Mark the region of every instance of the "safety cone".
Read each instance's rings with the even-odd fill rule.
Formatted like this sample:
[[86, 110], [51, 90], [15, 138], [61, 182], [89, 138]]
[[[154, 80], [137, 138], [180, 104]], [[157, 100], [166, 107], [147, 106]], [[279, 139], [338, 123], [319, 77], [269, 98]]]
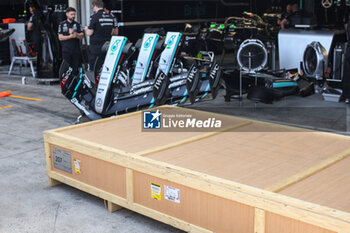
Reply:
[[11, 92], [0, 92], [0, 99], [2, 97], [6, 97], [11, 95]]

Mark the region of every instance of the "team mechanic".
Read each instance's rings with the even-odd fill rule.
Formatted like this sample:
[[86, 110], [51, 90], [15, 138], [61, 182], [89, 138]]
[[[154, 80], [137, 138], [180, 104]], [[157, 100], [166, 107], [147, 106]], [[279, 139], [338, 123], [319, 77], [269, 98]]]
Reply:
[[92, 5], [94, 14], [90, 17], [90, 25], [85, 27], [85, 33], [90, 36], [89, 59], [90, 70], [94, 69], [94, 66], [96, 59], [101, 53], [101, 49], [104, 43], [110, 40], [111, 35], [118, 35], [118, 27], [116, 18], [112, 14], [104, 12], [103, 7], [105, 6], [101, 0], [93, 0]]
[[61, 42], [62, 50], [62, 59], [69, 63], [73, 70], [73, 74], [78, 74], [78, 69], [81, 64], [80, 40], [84, 36], [79, 23], [75, 21], [76, 10], [70, 6], [66, 10], [66, 14], [67, 20], [62, 21], [59, 25], [58, 30], [58, 35]]
[[41, 71], [42, 50], [42, 40], [41, 36], [42, 24], [41, 20], [35, 13], [36, 10], [34, 6], [30, 6], [29, 9], [31, 14], [32, 14], [30, 18], [28, 23], [27, 28], [28, 31], [32, 31], [32, 34], [31, 41], [33, 45], [33, 50], [37, 55], [37, 60], [36, 64], [37, 72], [37, 76], [40, 77], [41, 75], [40, 71]]

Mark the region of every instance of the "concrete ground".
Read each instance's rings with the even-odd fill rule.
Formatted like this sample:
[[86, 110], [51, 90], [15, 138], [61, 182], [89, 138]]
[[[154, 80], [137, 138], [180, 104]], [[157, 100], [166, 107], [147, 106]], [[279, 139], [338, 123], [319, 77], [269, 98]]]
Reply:
[[[183, 232], [172, 227], [125, 209], [110, 214], [105, 208], [103, 200], [65, 185], [61, 185], [50, 188], [47, 180], [44, 154], [43, 131], [73, 124], [79, 114], [78, 110], [60, 93], [60, 88], [58, 84], [49, 85], [45, 84], [39, 84], [27, 75], [27, 85], [21, 85], [21, 76], [15, 75], [9, 78], [6, 73], [6, 67], [0, 67], [0, 91], [11, 90], [13, 95], [41, 99], [40, 101], [10, 97], [0, 98], [0, 232], [36, 232], [54, 233], [59, 232], [138, 232]], [[223, 90], [216, 100], [195, 104], [192, 108], [234, 115], [244, 116], [256, 119], [279, 122], [335, 132], [349, 135], [349, 107], [342, 103], [324, 102], [319, 94], [304, 98], [293, 96], [287, 97], [271, 105], [257, 104], [244, 99], [242, 103], [236, 100], [224, 103]], [[12, 107], [2, 108], [8, 106]]]

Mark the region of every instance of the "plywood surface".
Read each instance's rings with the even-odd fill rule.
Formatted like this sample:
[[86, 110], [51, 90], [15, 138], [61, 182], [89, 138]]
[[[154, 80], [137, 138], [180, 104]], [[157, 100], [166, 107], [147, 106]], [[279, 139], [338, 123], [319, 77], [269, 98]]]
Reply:
[[296, 184], [295, 184], [280, 192], [282, 194], [318, 204], [345, 211], [350, 213], [350, 156], [342, 161], [337, 163], [330, 167]]
[[[142, 132], [142, 117], [141, 113], [136, 115], [131, 115], [130, 117], [120, 118], [115, 118], [115, 120], [103, 121], [96, 122], [96, 124], [91, 124], [86, 126], [82, 125], [82, 127], [77, 127], [60, 132], [61, 134], [75, 137], [81, 139], [128, 152], [135, 153], [147, 150], [165, 145], [183, 140], [200, 135], [205, 134], [205, 132], [159, 132], [155, 130], [151, 132]], [[238, 118], [224, 117], [229, 121], [231, 126], [240, 125], [243, 120]], [[182, 113], [185, 111], [183, 110], [178, 113]]]
[[[54, 168], [53, 162], [51, 158], [51, 164], [52, 170], [56, 172], [84, 183], [95, 187], [118, 196], [126, 198], [126, 171], [123, 167], [101, 160], [90, 157], [74, 151], [71, 151], [72, 173], [68, 173], [64, 171]], [[75, 173], [74, 166], [74, 159], [79, 160], [80, 168], [80, 173]], [[68, 151], [64, 148], [56, 146], [54, 147]]]
[[[230, 132], [226, 132], [188, 144], [180, 146], [161, 152], [152, 154], [147, 157], [211, 175], [260, 188], [266, 188], [314, 165], [337, 153], [340, 153], [350, 147], [350, 140], [332, 137], [314, 132], [255, 132], [252, 130], [255, 126], [260, 127], [259, 123], [254, 123], [248, 126], [241, 127], [237, 133], [236, 130]], [[249, 132], [242, 132], [245, 130]]]
[[[169, 215], [183, 220], [212, 231], [223, 233], [235, 232], [254, 233], [254, 208], [246, 205], [225, 199], [178, 184], [141, 173], [135, 171], [134, 176], [134, 202]], [[178, 189], [180, 198], [178, 203], [164, 198], [164, 189], [165, 185]], [[158, 200], [151, 198], [151, 183], [155, 183], [161, 187], [161, 200]]]
[[337, 232], [327, 230], [316, 226], [305, 223], [301, 221], [295, 220], [275, 214], [268, 212], [266, 214], [266, 222], [265, 233], [335, 233]]

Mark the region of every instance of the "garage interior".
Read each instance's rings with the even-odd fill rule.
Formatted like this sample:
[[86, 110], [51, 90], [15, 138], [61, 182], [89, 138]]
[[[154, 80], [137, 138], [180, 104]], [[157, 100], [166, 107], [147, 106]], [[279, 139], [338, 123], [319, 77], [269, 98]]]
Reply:
[[[176, 218], [167, 212], [164, 218], [159, 218], [125, 208], [109, 213], [118, 207], [102, 196], [80, 190], [70, 183], [59, 180], [61, 184], [50, 187], [48, 177], [44, 132], [70, 126], [82, 127], [112, 118], [117, 122], [130, 114], [157, 109], [158, 105], [175, 105], [185, 111], [197, 110], [209, 117], [219, 114], [286, 127], [328, 135], [329, 139], [310, 136], [304, 140], [308, 148], [298, 148], [303, 144], [285, 132], [279, 135], [279, 130], [251, 131], [262, 136], [251, 141], [251, 147], [268, 148], [276, 141], [281, 142], [291, 151], [309, 150], [319, 154], [348, 151], [350, 146], [333, 140], [336, 136], [347, 142], [350, 134], [350, 107], [342, 93], [344, 89], [343, 80], [348, 77], [346, 61], [347, 33], [344, 26], [348, 19], [348, 8], [350, 4], [346, 1], [287, 0], [241, 1], [228, 0], [178, 1], [174, 0], [158, 1], [109, 0], [104, 2], [118, 20], [119, 36], [127, 39], [133, 49], [145, 33], [157, 33], [166, 41], [167, 32], [181, 32], [182, 44], [177, 61], [181, 60], [182, 64], [173, 64], [170, 77], [182, 76], [182, 84], [170, 90], [172, 97], [167, 96], [143, 105], [130, 101], [121, 106], [108, 105], [112, 110], [97, 112], [95, 101], [89, 102], [85, 94], [90, 90], [86, 81], [78, 101], [95, 115], [89, 115], [72, 102], [74, 89], [79, 80], [89, 79], [93, 86], [99, 86], [96, 74], [102, 76], [102, 71], [96, 73], [108, 59], [103, 56], [101, 65], [89, 71], [84, 53], [88, 55], [89, 39], [82, 39], [83, 72], [80, 77], [67, 74], [68, 67], [62, 64], [59, 43], [57, 49], [51, 37], [56, 34], [43, 30], [42, 38], [48, 38], [43, 44], [43, 65], [38, 69], [35, 56], [31, 55], [25, 42], [32, 38], [26, 28], [29, 17], [28, 0], [1, 1], [0, 8], [2, 23], [0, 27], [2, 31], [13, 28], [15, 32], [0, 41], [0, 158], [0, 232], [237, 232], [237, 228], [211, 228]], [[328, 176], [337, 184], [342, 181], [341, 186], [328, 186], [344, 196], [344, 200], [335, 200], [335, 194], [323, 198], [334, 205], [315, 203], [333, 211], [334, 224], [298, 228], [286, 222], [280, 226], [279, 233], [333, 232], [342, 233], [350, 232], [350, 213], [349, 197], [345, 193], [349, 188], [347, 182], [346, 165], [348, 152], [340, 159], [305, 178], [304, 182], [326, 182], [328, 169], [336, 169], [338, 177]], [[89, 24], [90, 17], [93, 13], [90, 1], [70, 0], [39, 0], [44, 15], [52, 12], [51, 24], [53, 31], [56, 24], [65, 19], [65, 9], [70, 5], [77, 9], [76, 19], [83, 27]], [[288, 29], [282, 29], [278, 21], [288, 4], [298, 4], [299, 10]], [[194, 67], [198, 67], [202, 79], [192, 93], [185, 83]], [[248, 232], [266, 233], [279, 231], [269, 226], [259, 227], [253, 218]], [[217, 64], [220, 69], [217, 87], [210, 80], [212, 68]], [[297, 155], [289, 167], [300, 162], [300, 169], [313, 165], [308, 159], [304, 164]], [[72, 78], [74, 86], [71, 90], [61, 82], [65, 77]], [[148, 157], [164, 162], [167, 154], [155, 153]], [[259, 165], [270, 158], [269, 154], [256, 150], [267, 158], [250, 163]], [[277, 194], [283, 196], [293, 192], [293, 186]], [[305, 217], [307, 224], [316, 225], [317, 220], [310, 220], [306, 212]], [[271, 218], [265, 223], [274, 224], [271, 215], [264, 213], [264, 219]], [[168, 153], [183, 154], [186, 150], [180, 148]], [[186, 89], [189, 95], [177, 94], [176, 90]], [[13, 57], [22, 57], [23, 61], [13, 61]], [[298, 221], [303, 222], [303, 218], [294, 217]], [[216, 151], [225, 150], [221, 145]], [[280, 135], [284, 136], [286, 141], [281, 140]], [[29, 61], [33, 61], [33, 71]], [[198, 157], [199, 167], [202, 160]], [[208, 51], [215, 55], [213, 59]], [[216, 156], [213, 152], [213, 164]], [[169, 139], [173, 132], [168, 132]], [[144, 132], [140, 130], [140, 138]], [[316, 175], [322, 177], [318, 181]]]

